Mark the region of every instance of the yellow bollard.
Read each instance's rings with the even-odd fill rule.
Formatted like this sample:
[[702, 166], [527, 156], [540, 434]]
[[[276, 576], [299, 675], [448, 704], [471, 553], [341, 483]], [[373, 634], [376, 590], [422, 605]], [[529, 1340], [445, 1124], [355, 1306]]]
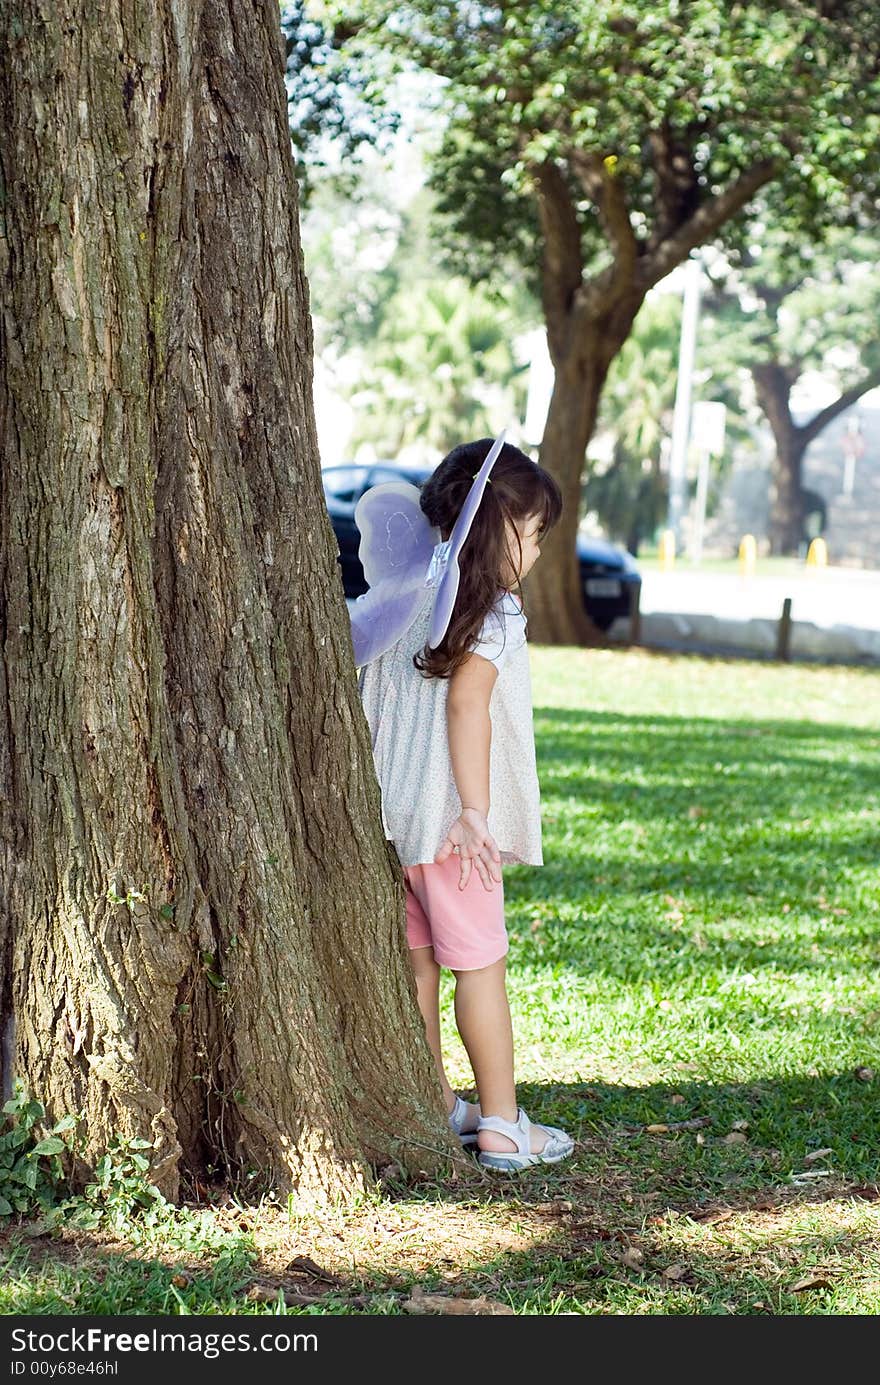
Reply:
[[756, 538], [751, 534], [745, 534], [741, 540], [738, 551], [741, 576], [754, 576], [757, 552]]
[[827, 545], [824, 539], [820, 537], [815, 537], [811, 542], [808, 549], [806, 560], [806, 565], [814, 567], [827, 567], [828, 561]]
[[661, 535], [658, 547], [658, 555], [660, 563], [662, 569], [667, 571], [673, 568], [675, 559], [675, 535], [672, 529], [664, 529]]

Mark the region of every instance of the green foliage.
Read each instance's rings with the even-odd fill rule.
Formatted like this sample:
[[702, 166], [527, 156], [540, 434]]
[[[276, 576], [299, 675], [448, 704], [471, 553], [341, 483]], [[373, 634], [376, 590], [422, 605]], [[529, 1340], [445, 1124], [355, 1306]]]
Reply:
[[484, 292], [461, 279], [440, 277], [403, 287], [389, 300], [386, 316], [366, 356], [364, 372], [352, 400], [359, 417], [352, 444], [371, 443], [379, 456], [394, 457], [405, 447], [420, 444], [426, 455], [444, 453], [464, 438], [492, 433], [502, 421], [522, 413], [526, 366], [516, 361], [511, 338], [515, 328], [510, 311], [502, 309]]
[[159, 1189], [147, 1179], [151, 1162], [144, 1152], [152, 1148], [150, 1141], [117, 1135], [111, 1142], [107, 1152], [100, 1157], [95, 1167], [95, 1180], [86, 1187], [83, 1195], [68, 1202], [72, 1222], [81, 1227], [96, 1227], [106, 1223], [119, 1230], [135, 1216], [151, 1225], [168, 1205]]
[[[583, 493], [584, 510], [596, 514], [607, 534], [636, 553], [641, 543], [652, 539], [666, 518], [668, 499], [668, 475], [661, 465], [662, 445], [670, 436], [676, 387], [682, 299], [675, 293], [659, 293], [649, 298], [637, 319], [634, 330], [612, 364], [602, 398], [599, 432], [614, 436], [611, 456], [600, 457], [597, 436]], [[730, 445], [746, 436], [746, 422], [739, 396], [740, 381], [720, 341], [716, 350], [706, 352], [713, 335], [707, 324], [701, 332], [695, 386], [696, 396], [725, 403], [728, 409], [726, 436]], [[719, 492], [719, 481], [729, 465], [731, 446], [727, 447], [725, 457], [714, 461], [707, 511]]]
[[[470, 284], [440, 267], [430, 233], [432, 198], [422, 189], [396, 212], [391, 209], [388, 182], [374, 166], [368, 180], [376, 193], [359, 232], [360, 208], [346, 224], [341, 198], [322, 188], [305, 222], [306, 259], [315, 289], [316, 339], [325, 345], [325, 366], [342, 355], [347, 379], [342, 387], [353, 405], [356, 421], [352, 447], [368, 444], [378, 457], [396, 457], [405, 446], [436, 458], [465, 437], [489, 433], [524, 412], [527, 366], [517, 356], [516, 338], [535, 322], [536, 306], [514, 279], [500, 291]], [[375, 247], [370, 268], [369, 229], [382, 226], [385, 239], [377, 266]], [[349, 246], [358, 264], [337, 250], [342, 241]], [[328, 214], [335, 204], [338, 216]]]
[[61, 1221], [89, 1229], [108, 1223], [118, 1229], [135, 1217], [150, 1223], [168, 1206], [160, 1191], [148, 1179], [150, 1161], [145, 1152], [153, 1147], [147, 1140], [116, 1135], [95, 1166], [95, 1178], [82, 1195], [70, 1196], [64, 1157], [70, 1162], [76, 1152], [76, 1129], [82, 1117], [68, 1114], [47, 1128], [44, 1105], [27, 1094], [21, 1081], [16, 1081], [12, 1098], [1, 1108], [8, 1119], [0, 1135], [0, 1218], [40, 1213], [45, 1225], [52, 1226]]
[[880, 243], [876, 235], [862, 230], [832, 229], [822, 241], [806, 242], [766, 214], [751, 245], [740, 247], [735, 256], [718, 258], [710, 268], [711, 289], [706, 298], [706, 341], [716, 341], [715, 358], [722, 352], [730, 366], [746, 369], [771, 361], [784, 366], [791, 386], [806, 370], [816, 370], [843, 389], [880, 365], [880, 285], [876, 271]]
[[404, 210], [396, 205], [393, 167], [389, 160], [377, 157], [360, 164], [356, 188], [340, 188], [334, 178], [316, 178], [302, 224], [304, 259], [309, 281], [316, 354], [326, 362], [356, 347], [368, 345], [374, 336], [384, 308], [394, 286], [392, 264], [405, 234]]
[[0, 1136], [0, 1218], [11, 1216], [15, 1213], [30, 1214], [39, 1209], [46, 1209], [56, 1202], [65, 1178], [61, 1156], [71, 1151], [77, 1119], [69, 1114], [47, 1129], [45, 1123], [45, 1109], [41, 1103], [28, 1097], [21, 1082], [16, 1081], [13, 1095], [3, 1106], [2, 1111], [9, 1119]]
[[308, 202], [316, 182], [331, 172], [340, 186], [352, 187], [358, 160], [364, 148], [382, 144], [392, 135], [398, 124], [398, 112], [387, 100], [385, 83], [375, 80], [387, 66], [376, 55], [370, 71], [347, 62], [334, 35], [315, 14], [307, 12], [305, 0], [281, 4], [281, 27], [285, 44], [285, 73], [288, 96], [288, 115], [301, 200]]
[[745, 170], [768, 159], [774, 163], [778, 213], [813, 235], [871, 208], [880, 173], [880, 82], [876, 60], [880, 39], [880, 12], [866, 0], [854, 0], [827, 11], [801, 0], [771, 8], [755, 3], [729, 5], [713, 0], [671, 0], [649, 5], [637, 0], [610, 7], [602, 0], [488, 6], [454, 3], [438, 6], [431, 0], [364, 0], [354, 16], [351, 5], [325, 8], [345, 20], [346, 50], [357, 62], [381, 51], [443, 78], [448, 123], [433, 165], [433, 184], [459, 260], [471, 273], [496, 272], [505, 255], [533, 269], [540, 237], [534, 171], [551, 160], [564, 172], [579, 216], [586, 268], [593, 273], [608, 260], [607, 224], [597, 213], [597, 160], [625, 198], [636, 237], [649, 248]]
[[674, 399], [681, 312], [680, 296], [666, 293], [646, 303], [633, 332], [612, 365], [602, 399], [600, 429], [614, 436], [612, 454], [605, 463], [594, 454], [583, 490], [583, 508], [596, 514], [608, 535], [637, 553], [640, 541], [652, 538], [666, 511], [668, 486], [661, 469], [661, 443], [668, 433]]

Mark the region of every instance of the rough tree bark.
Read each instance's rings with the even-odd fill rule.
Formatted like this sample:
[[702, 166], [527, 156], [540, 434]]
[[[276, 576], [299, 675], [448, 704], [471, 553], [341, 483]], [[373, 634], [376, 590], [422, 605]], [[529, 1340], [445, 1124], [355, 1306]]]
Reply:
[[170, 1197], [197, 1177], [248, 1176], [308, 1195], [340, 1195], [360, 1185], [376, 1159], [426, 1167], [452, 1153], [403, 945], [402, 873], [382, 834], [368, 732], [360, 708], [333, 537], [323, 504], [311, 399], [311, 330], [300, 246], [277, 7], [269, 0], [161, 0], [154, 5], [23, 2], [4, 26], [0, 349], [0, 991], [8, 1081], [19, 1075], [54, 1115], [83, 1110], [87, 1141], [80, 1176], [115, 1132], [148, 1137], [154, 1145], [153, 1177]]
[[[699, 189], [693, 153], [674, 146], [668, 131], [658, 130], [650, 140], [656, 191], [654, 224], [648, 237], [636, 237], [621, 181], [602, 159], [573, 152], [566, 168], [550, 160], [533, 168], [542, 232], [542, 293], [549, 351], [555, 372], [555, 382], [540, 450], [542, 463], [556, 478], [564, 495], [564, 517], [542, 550], [542, 560], [530, 575], [526, 593], [530, 638], [549, 644], [588, 644], [605, 642], [584, 611], [575, 552], [585, 454], [596, 423], [601, 393], [611, 364], [628, 337], [648, 291], [688, 256], [691, 250], [711, 239], [778, 171], [770, 159], [745, 170], [723, 191], [708, 197]], [[590, 277], [585, 270], [577, 197], [586, 197], [599, 214], [611, 263]]]
[[807, 424], [797, 425], [791, 415], [790, 398], [792, 389], [800, 374], [800, 368], [770, 359], [752, 366], [751, 371], [758, 403], [768, 421], [774, 438], [775, 452], [772, 469], [769, 533], [771, 553], [778, 555], [798, 555], [804, 536], [803, 460], [808, 446], [832, 420], [854, 404], [864, 393], [880, 384], [880, 371], [870, 372], [818, 413]]

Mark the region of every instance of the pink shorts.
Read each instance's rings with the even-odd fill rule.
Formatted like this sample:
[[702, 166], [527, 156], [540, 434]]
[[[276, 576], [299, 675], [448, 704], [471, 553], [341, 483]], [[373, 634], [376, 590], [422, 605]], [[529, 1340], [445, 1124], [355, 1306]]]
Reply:
[[496, 882], [491, 891], [486, 890], [477, 871], [473, 868], [464, 891], [459, 889], [460, 865], [458, 856], [450, 855], [443, 864], [425, 863], [405, 867], [407, 938], [410, 949], [432, 946], [437, 963], [453, 970], [475, 970], [490, 965], [508, 953], [508, 938], [505, 925], [503, 883]]

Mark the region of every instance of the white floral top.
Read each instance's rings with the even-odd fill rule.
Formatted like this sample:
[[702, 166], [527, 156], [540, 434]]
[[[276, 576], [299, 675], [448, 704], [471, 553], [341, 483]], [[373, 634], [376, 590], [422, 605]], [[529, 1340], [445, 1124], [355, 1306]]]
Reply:
[[[383, 827], [404, 866], [432, 862], [450, 827], [462, 810], [455, 784], [448, 747], [446, 712], [448, 679], [426, 678], [412, 665], [412, 656], [425, 645], [434, 593], [429, 588], [424, 607], [409, 630], [395, 646], [359, 671], [359, 689], [370, 730], [377, 776], [381, 790]], [[487, 618], [473, 651], [495, 662], [499, 671], [491, 694], [490, 803], [488, 825], [505, 863], [543, 864], [539, 788], [536, 768], [526, 618], [515, 595], [505, 591]]]

